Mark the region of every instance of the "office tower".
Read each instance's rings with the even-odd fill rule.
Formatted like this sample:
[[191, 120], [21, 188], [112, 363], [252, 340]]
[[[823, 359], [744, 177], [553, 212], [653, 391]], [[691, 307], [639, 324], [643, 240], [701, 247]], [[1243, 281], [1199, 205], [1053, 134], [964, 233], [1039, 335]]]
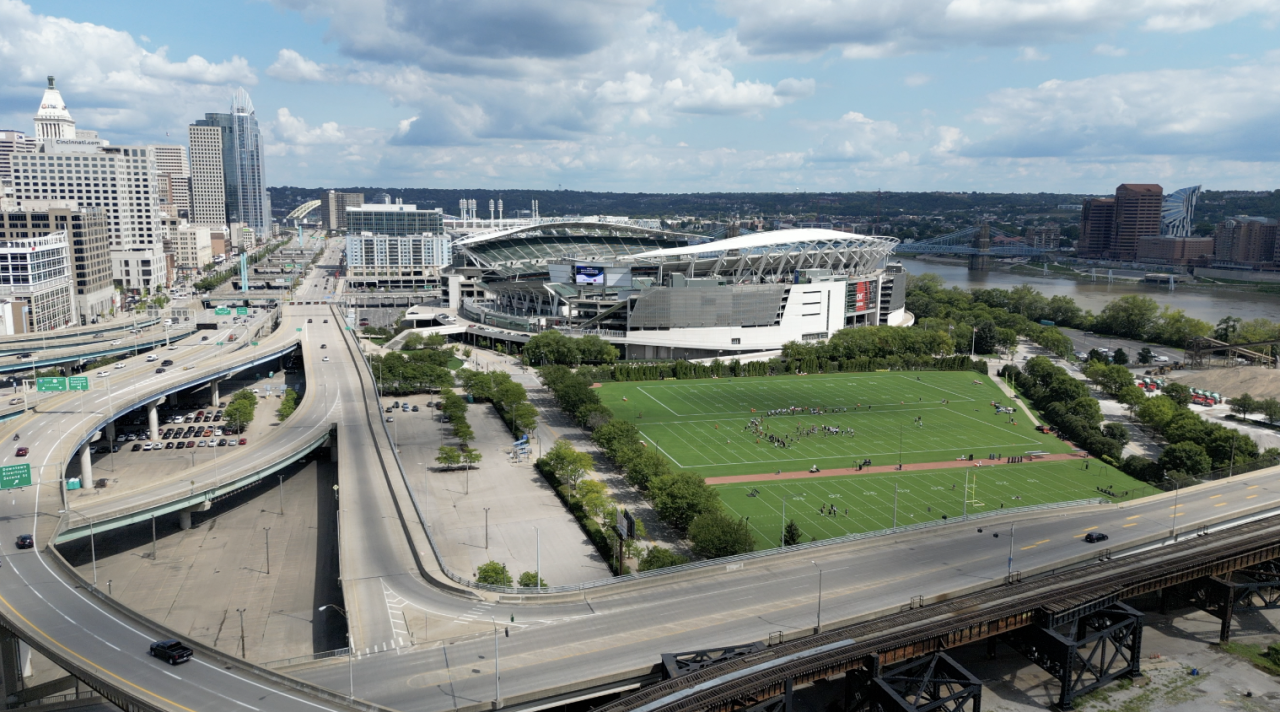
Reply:
[[345, 211], [350, 234], [368, 233], [376, 235], [401, 236], [428, 234], [438, 235], [443, 234], [443, 213], [441, 209], [419, 210], [412, 204], [395, 203], [397, 204], [367, 204], [357, 207], [348, 206]]
[[364, 193], [345, 193], [329, 190], [327, 196], [325, 210], [325, 217], [326, 229], [333, 231], [344, 231], [348, 229], [346, 207], [359, 207], [364, 204]]
[[1102, 257], [1110, 245], [1114, 229], [1115, 215], [1115, 198], [1094, 198], [1085, 200], [1083, 204], [1081, 234], [1077, 248], [1078, 256], [1090, 258]]
[[43, 95], [39, 109], [34, 119], [35, 125], [35, 138], [46, 144], [51, 144], [59, 140], [73, 140], [77, 138], [75, 122], [68, 110], [59, 91], [55, 86], [55, 79], [52, 75], [47, 77], [48, 85]]
[[99, 317], [109, 314], [115, 305], [115, 293], [111, 268], [110, 245], [105, 208], [82, 206], [74, 200], [29, 200], [19, 207], [10, 207], [5, 211], [12, 225], [21, 225], [25, 230], [9, 233], [10, 237], [44, 237], [55, 232], [66, 232], [69, 245], [75, 309], [80, 325], [91, 323]]
[[0, 211], [0, 334], [28, 333], [35, 331], [50, 331], [75, 324], [75, 301], [72, 296], [72, 272], [69, 262], [69, 221], [60, 221], [48, 212], [22, 211]]
[[256, 235], [270, 235], [270, 205], [264, 185], [262, 141], [254, 109], [247, 91], [240, 87], [233, 97], [230, 114], [211, 113], [189, 126], [193, 222], [220, 225], [238, 223], [253, 229]]
[[157, 174], [157, 188], [160, 208], [172, 218], [190, 219], [190, 172], [187, 155], [187, 147], [178, 145], [154, 145], [149, 147], [154, 152]]
[[1162, 207], [1161, 230], [1162, 235], [1178, 237], [1190, 237], [1194, 228], [1194, 212], [1196, 203], [1201, 192], [1201, 186], [1194, 186], [1174, 191], [1164, 198]]
[[1123, 184], [1117, 187], [1115, 195], [1115, 227], [1105, 256], [1112, 260], [1133, 261], [1137, 258], [1138, 238], [1145, 236], [1161, 235], [1163, 199], [1163, 188], [1157, 184]]

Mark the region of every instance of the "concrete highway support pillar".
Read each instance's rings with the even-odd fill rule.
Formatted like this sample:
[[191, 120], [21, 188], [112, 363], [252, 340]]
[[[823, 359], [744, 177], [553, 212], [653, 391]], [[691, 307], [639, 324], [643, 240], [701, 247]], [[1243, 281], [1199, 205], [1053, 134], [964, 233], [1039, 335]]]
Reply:
[[180, 530], [187, 530], [192, 527], [191, 512], [208, 511], [212, 507], [211, 503], [206, 501], [200, 504], [189, 507], [179, 512], [180, 520]]
[[109, 445], [113, 445], [116, 437], [116, 430], [115, 421], [111, 420], [106, 423], [104, 431], [104, 436], [108, 442]]
[[155, 441], [160, 439], [159, 429], [158, 414], [157, 410], [159, 405], [164, 402], [164, 398], [160, 398], [155, 401], [148, 404], [147, 409], [149, 432], [150, 439]]
[[220, 379], [215, 379], [210, 382], [210, 400], [209, 407], [217, 408], [220, 400], [220, 390], [219, 392]]
[[86, 441], [81, 447], [80, 456], [80, 461], [81, 481], [83, 485], [88, 485], [93, 481], [91, 454], [92, 454], [92, 447], [90, 442]]
[[3, 692], [6, 699], [10, 696], [20, 693], [24, 685], [22, 672], [23, 667], [21, 657], [20, 642], [17, 636], [7, 629], [0, 629], [0, 682], [3, 686]]

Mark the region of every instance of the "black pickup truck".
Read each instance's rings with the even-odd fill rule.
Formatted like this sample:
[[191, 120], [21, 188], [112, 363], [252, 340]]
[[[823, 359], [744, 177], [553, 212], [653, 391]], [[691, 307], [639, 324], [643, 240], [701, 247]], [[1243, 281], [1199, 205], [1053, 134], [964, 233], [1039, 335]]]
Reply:
[[191, 659], [194, 651], [177, 640], [164, 640], [151, 643], [149, 652], [152, 657], [158, 658], [172, 665], [178, 665]]

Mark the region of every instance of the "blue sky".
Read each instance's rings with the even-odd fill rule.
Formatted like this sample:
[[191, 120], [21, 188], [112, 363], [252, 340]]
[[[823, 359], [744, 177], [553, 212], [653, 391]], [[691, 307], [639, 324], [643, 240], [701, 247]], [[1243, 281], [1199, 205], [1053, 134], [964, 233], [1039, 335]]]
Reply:
[[269, 146], [268, 181], [271, 185], [537, 188], [669, 192], [737, 190], [918, 190], [1106, 193], [1123, 181], [1227, 189], [1275, 189], [1280, 161], [1280, 47], [1277, 42], [1280, 0], [894, 0], [696, 0], [681, 3], [633, 0], [226, 0], [216, 6], [154, 1], [0, 0], [0, 59], [9, 70], [0, 79], [0, 126], [28, 131], [47, 74], [54, 74], [77, 123], [115, 142], [185, 142], [185, 126], [209, 111], [224, 111], [236, 86], [249, 89]]

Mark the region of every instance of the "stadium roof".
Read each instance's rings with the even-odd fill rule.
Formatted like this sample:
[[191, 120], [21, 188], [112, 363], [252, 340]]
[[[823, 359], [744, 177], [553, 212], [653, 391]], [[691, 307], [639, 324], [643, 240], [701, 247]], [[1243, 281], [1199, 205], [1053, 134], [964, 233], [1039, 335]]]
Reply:
[[576, 228], [589, 230], [598, 229], [622, 228], [631, 231], [659, 236], [696, 239], [700, 236], [652, 227], [650, 226], [653, 221], [637, 221], [626, 218], [607, 216], [579, 216], [563, 218], [541, 218], [536, 224], [527, 224], [484, 232], [455, 242], [455, 246], [468, 247], [487, 242], [520, 236], [522, 233], [539, 234]]
[[715, 255], [734, 250], [752, 252], [768, 248], [791, 246], [799, 248], [819, 248], [848, 247], [856, 245], [883, 247], [891, 248], [899, 241], [894, 238], [863, 235], [832, 230], [814, 228], [791, 229], [748, 234], [707, 243], [660, 249], [634, 255], [635, 259], [673, 257], [695, 255]]

